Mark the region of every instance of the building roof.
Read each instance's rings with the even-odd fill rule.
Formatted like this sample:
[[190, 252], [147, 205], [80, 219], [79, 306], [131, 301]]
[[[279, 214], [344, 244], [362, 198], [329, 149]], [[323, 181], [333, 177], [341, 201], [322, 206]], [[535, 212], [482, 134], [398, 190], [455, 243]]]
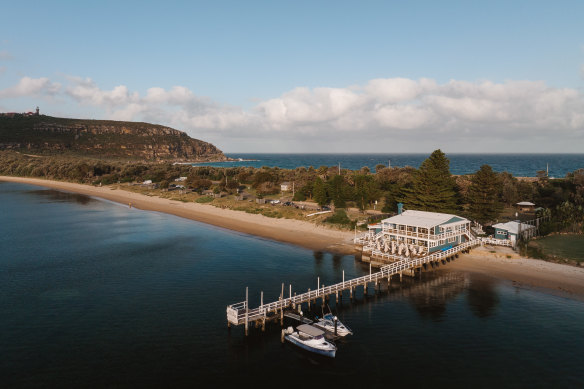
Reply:
[[523, 231], [534, 228], [536, 227], [525, 223], [520, 223], [516, 221], [511, 221], [509, 222], [503, 223], [499, 223], [492, 226], [494, 228], [508, 231], [509, 233], [518, 234], [519, 230], [519, 226], [521, 225], [521, 231]]
[[311, 336], [316, 337], [324, 334], [324, 331], [321, 330], [311, 325], [307, 324], [302, 324], [297, 327], [297, 330], [301, 332], [305, 333]]
[[515, 205], [524, 206], [535, 206], [535, 204], [530, 202], [524, 201], [522, 202], [515, 203], [517, 204]]
[[400, 214], [383, 220], [383, 223], [388, 223], [405, 225], [429, 228], [446, 223], [454, 218], [456, 219], [452, 223], [468, 222], [468, 220], [458, 216], [449, 214], [431, 212], [412, 210], [407, 210]]

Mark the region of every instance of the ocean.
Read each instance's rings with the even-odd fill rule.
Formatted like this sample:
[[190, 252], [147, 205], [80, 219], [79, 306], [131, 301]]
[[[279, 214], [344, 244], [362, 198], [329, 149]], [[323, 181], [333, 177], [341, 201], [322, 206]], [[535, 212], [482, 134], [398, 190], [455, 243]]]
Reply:
[[[330, 307], [355, 333], [338, 343], [337, 359], [331, 360], [316, 358], [280, 341], [280, 325], [269, 324], [265, 333], [253, 327], [246, 338], [241, 327], [226, 328], [226, 305], [245, 300], [245, 287], [249, 287], [252, 306], [258, 304], [262, 290], [267, 301], [277, 299], [282, 283], [300, 292], [316, 286], [318, 276], [324, 285], [340, 281], [344, 270], [347, 278], [367, 274], [370, 268], [353, 257], [316, 252], [160, 213], [143, 211], [90, 197], [28, 185], [0, 182], [0, 386], [7, 388], [36, 387], [222, 387], [226, 386], [329, 387], [486, 387], [582, 387], [584, 383], [583, 302], [546, 293], [480, 274], [452, 271], [445, 266], [436, 271], [424, 273], [422, 279], [394, 280], [390, 288], [364, 296], [361, 287], [352, 303], [347, 296], [337, 305], [332, 297]], [[321, 315], [321, 306], [314, 306], [306, 315]]]
[[[428, 158], [430, 154], [270, 154], [228, 153], [227, 156], [236, 159], [242, 158], [244, 161], [195, 164], [200, 165], [227, 167], [246, 166], [259, 168], [263, 166], [291, 169], [302, 167], [338, 166], [340, 162], [341, 168], [357, 170], [365, 166], [369, 167], [371, 171], [375, 171], [376, 165], [381, 164], [385, 166], [400, 167], [409, 166], [418, 168], [423, 161]], [[550, 177], [560, 178], [573, 171], [584, 168], [584, 154], [447, 154], [450, 164], [451, 173], [456, 175], [471, 174], [479, 170], [482, 165], [488, 164], [497, 172], [507, 172], [520, 177], [535, 177], [539, 171], [548, 169]]]

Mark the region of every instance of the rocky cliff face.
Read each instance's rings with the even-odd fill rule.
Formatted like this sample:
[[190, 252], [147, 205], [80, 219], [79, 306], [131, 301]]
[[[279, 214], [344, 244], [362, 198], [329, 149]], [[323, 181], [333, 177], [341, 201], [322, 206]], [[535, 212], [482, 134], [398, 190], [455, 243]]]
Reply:
[[227, 159], [221, 150], [209, 143], [189, 137], [186, 133], [167, 127], [145, 123], [53, 118], [46, 116], [0, 119], [0, 149], [23, 149], [30, 152], [51, 153], [71, 152], [88, 156], [97, 156], [111, 158], [136, 158], [152, 160], [200, 161], [218, 161]]

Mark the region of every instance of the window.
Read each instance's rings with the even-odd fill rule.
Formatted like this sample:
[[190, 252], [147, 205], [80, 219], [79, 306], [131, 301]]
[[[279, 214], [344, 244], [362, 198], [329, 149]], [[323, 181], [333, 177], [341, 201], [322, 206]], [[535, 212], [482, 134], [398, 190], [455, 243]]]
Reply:
[[450, 243], [452, 243], [456, 241], [456, 237], [450, 237], [452, 238], [448, 238], [447, 242]]

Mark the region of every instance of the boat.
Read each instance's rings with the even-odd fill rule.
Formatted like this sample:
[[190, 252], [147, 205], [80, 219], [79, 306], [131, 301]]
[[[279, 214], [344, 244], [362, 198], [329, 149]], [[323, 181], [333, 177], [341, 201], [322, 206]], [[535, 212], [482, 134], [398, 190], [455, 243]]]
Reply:
[[348, 335], [352, 335], [353, 333], [351, 329], [338, 320], [338, 318], [332, 314], [327, 314], [316, 322], [313, 325], [335, 336], [344, 337]]
[[324, 338], [324, 331], [309, 324], [302, 324], [297, 327], [295, 332], [290, 326], [287, 330], [286, 329], [284, 338], [291, 343], [303, 349], [321, 355], [334, 358], [337, 350], [335, 345]]

